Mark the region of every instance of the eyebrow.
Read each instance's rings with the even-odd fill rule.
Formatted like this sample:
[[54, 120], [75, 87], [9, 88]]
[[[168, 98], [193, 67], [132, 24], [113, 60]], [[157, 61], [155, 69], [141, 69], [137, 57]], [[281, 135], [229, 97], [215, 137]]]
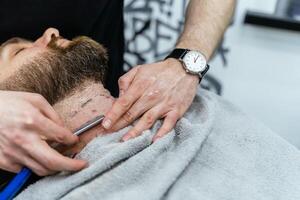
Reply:
[[1, 44], [0, 49], [0, 55], [1, 55], [4, 48], [9, 45], [14, 44], [18, 44], [24, 42], [28, 43], [32, 41], [25, 39], [17, 37], [13, 37], [15, 38], [12, 38]]

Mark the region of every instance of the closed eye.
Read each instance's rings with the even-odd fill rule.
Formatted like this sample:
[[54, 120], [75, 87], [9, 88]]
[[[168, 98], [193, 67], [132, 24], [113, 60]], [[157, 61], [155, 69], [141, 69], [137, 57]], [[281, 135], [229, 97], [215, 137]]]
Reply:
[[15, 52], [15, 56], [21, 52], [21, 51], [25, 50], [25, 48], [21, 48]]

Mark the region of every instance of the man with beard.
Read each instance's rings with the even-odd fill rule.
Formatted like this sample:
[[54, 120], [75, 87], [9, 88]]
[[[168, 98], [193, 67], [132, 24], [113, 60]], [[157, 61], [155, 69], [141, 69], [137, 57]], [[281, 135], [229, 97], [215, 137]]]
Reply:
[[[68, 130], [73, 130], [96, 115], [105, 113], [106, 109], [111, 107], [112, 98], [100, 83], [104, 81], [107, 63], [106, 52], [101, 45], [85, 37], [78, 38], [71, 41], [61, 38], [56, 29], [48, 28], [42, 36], [34, 42], [19, 38], [13, 38], [2, 44], [0, 51], [1, 80], [0, 89], [9, 91], [1, 91], [2, 123], [0, 138], [0, 168], [12, 172], [18, 172], [24, 165], [30, 167], [37, 175], [45, 175], [65, 170], [70, 171], [76, 171], [88, 166], [85, 161], [71, 159], [61, 155], [48, 146], [47, 142], [52, 141], [67, 145], [77, 144], [82, 146], [82, 141], [78, 142], [78, 138]], [[11, 177], [2, 171], [1, 176], [1, 183], [6, 182]], [[88, 108], [93, 105], [93, 109], [88, 112], [78, 112], [84, 108]], [[86, 87], [89, 89], [77, 97], [77, 93]], [[76, 101], [72, 102], [71, 98], [66, 97], [76, 95]], [[56, 113], [48, 103], [57, 108]], [[13, 100], [7, 101], [12, 96], [17, 96]], [[63, 123], [67, 128], [62, 128]], [[99, 106], [94, 105], [99, 102]], [[84, 138], [89, 136], [85, 134]]]
[[[121, 95], [106, 116], [102, 124], [106, 129], [110, 129], [114, 126], [119, 126], [123, 119], [127, 120], [127, 125], [139, 118], [139, 122], [130, 130], [127, 138], [136, 137], [149, 127], [147, 118], [151, 113], [156, 114], [150, 117], [157, 120], [164, 117], [164, 123], [156, 138], [161, 137], [174, 127], [176, 121], [182, 117], [191, 104], [200, 81], [208, 68], [205, 61], [210, 59], [231, 20], [235, 5], [235, 0], [222, 1], [218, 0], [189, 0], [186, 12], [186, 19], [184, 23], [183, 31], [174, 47], [173, 53], [169, 52], [171, 58], [163, 62], [159, 61], [133, 68], [123, 75], [124, 32], [123, 17], [123, 0], [110, 0], [44, 1], [44, 2], [24, 0], [22, 1], [0, 1], [0, 25], [1, 29], [0, 38], [0, 43], [16, 35], [34, 40], [49, 26], [58, 27], [63, 35], [69, 38], [79, 35], [86, 35], [103, 44], [108, 50], [108, 54], [111, 58], [108, 63], [108, 70], [106, 82], [106, 87], [113, 96]], [[176, 4], [171, 1], [137, 1], [129, 0], [125, 9], [139, 12], [145, 9], [151, 12], [152, 5], [166, 8]], [[185, 71], [179, 59], [191, 51], [189, 71]], [[52, 122], [59, 126], [55, 113], [51, 112], [49, 107], [46, 112], [53, 117]], [[7, 99], [18, 99], [12, 94]], [[24, 111], [16, 110], [14, 115]], [[185, 0], [177, 4], [184, 4]], [[147, 97], [153, 99], [148, 102]], [[24, 104], [29, 100], [23, 100]], [[8, 122], [1, 124], [5, 126]], [[177, 93], [172, 92], [177, 89]]]
[[[0, 8], [1, 15], [0, 22], [1, 31], [0, 36], [0, 44], [9, 38], [14, 37], [16, 33], [25, 38], [35, 39], [49, 26], [59, 27], [66, 37], [72, 38], [77, 35], [87, 35], [106, 46], [110, 57], [106, 82], [106, 87], [113, 96], [124, 94], [121, 98], [116, 99], [116, 102], [107, 113], [102, 125], [108, 130], [129, 125], [141, 116], [139, 123], [135, 124], [124, 139], [129, 139], [137, 136], [147, 129], [157, 120], [163, 118], [165, 123], [154, 138], [156, 140], [169, 132], [174, 126], [177, 120], [186, 112], [192, 101], [199, 83], [199, 77], [186, 73], [178, 59], [169, 59], [163, 62], [159, 62], [134, 68], [120, 78], [123, 73], [124, 38], [123, 33], [123, 1], [117, 0], [95, 0], [91, 1], [47, 1], [43, 2], [23, 1], [19, 2], [9, 1], [0, 1]], [[57, 114], [45, 99], [38, 95], [24, 93], [6, 92], [0, 91], [0, 115], [5, 117], [0, 119], [1, 134], [12, 132], [34, 133], [34, 135], [43, 135], [52, 136], [51, 140], [58, 141], [67, 144], [73, 144], [79, 139], [72, 135], [70, 131], [66, 129]], [[209, 60], [231, 19], [235, 5], [235, 1], [213, 1], [191, 0], [186, 13], [186, 20], [183, 33], [174, 47], [197, 51]], [[51, 38], [50, 34], [46, 34], [33, 44], [25, 41], [16, 45], [14, 39], [7, 42], [10, 47], [3, 51], [0, 64], [3, 69], [0, 75], [0, 79], [6, 79], [8, 75], [14, 72], [16, 66], [23, 64], [25, 51], [28, 60], [37, 53], [41, 53]], [[52, 167], [61, 170], [77, 170], [85, 166], [82, 162], [71, 160], [63, 160]], [[21, 166], [14, 162], [3, 160], [2, 167], [16, 172]], [[27, 156], [21, 163], [35, 163]], [[53, 34], [59, 35], [57, 30], [52, 30]], [[180, 91], [177, 95], [174, 90]], [[40, 165], [35, 164], [35, 169]], [[39, 79], [34, 75], [33, 79]], [[32, 89], [37, 89], [35, 85]], [[148, 102], [148, 98], [153, 99]], [[16, 55], [17, 59], [13, 59]]]
[[[208, 92], [201, 90], [201, 95], [197, 95], [188, 111], [167, 136], [153, 143], [153, 137], [162, 125], [159, 121], [152, 127], [154, 120], [149, 117], [149, 129], [137, 138], [127, 138], [129, 126], [119, 131], [103, 129], [100, 125], [81, 135], [79, 139], [71, 138], [71, 142], [66, 142], [54, 132], [44, 131], [40, 133], [15, 131], [0, 133], [1, 156], [0, 167], [16, 173], [22, 165], [26, 165], [39, 175], [48, 175], [63, 171], [73, 171], [82, 170], [74, 174], [66, 172], [44, 178], [32, 185], [18, 196], [19, 199], [55, 199], [63, 198], [68, 199], [206, 199], [263, 199], [300, 199], [300, 152], [259, 123], [243, 114], [231, 104]], [[106, 76], [107, 57], [104, 49], [101, 45], [86, 37], [79, 37], [69, 41], [53, 33], [53, 29], [48, 29], [43, 36], [34, 43], [16, 38], [2, 45], [3, 63], [14, 62], [8, 66], [2, 64], [0, 89], [22, 92], [32, 92], [40, 94], [49, 101], [68, 129], [73, 130], [97, 115], [107, 113], [115, 101], [103, 84]], [[63, 144], [56, 151], [47, 145], [53, 141]], [[48, 121], [41, 117], [40, 121], [42, 130], [48, 130]], [[32, 124], [31, 120], [23, 122], [21, 117], [20, 123], [30, 128]], [[37, 46], [37, 42], [42, 40], [47, 41], [43, 46]], [[73, 159], [62, 156], [58, 151], [67, 156], [77, 158]], [[126, 121], [117, 128], [123, 128]]]

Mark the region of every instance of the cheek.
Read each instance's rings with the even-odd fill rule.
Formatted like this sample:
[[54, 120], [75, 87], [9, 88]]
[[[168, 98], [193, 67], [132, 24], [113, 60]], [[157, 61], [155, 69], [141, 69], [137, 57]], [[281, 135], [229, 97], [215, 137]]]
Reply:
[[23, 51], [9, 60], [5, 61], [6, 62], [1, 62], [0, 69], [0, 81], [5, 79], [12, 75], [22, 68], [25, 64], [30, 62], [41, 53], [44, 52], [42, 49], [34, 47], [30, 48], [29, 48]]
[[24, 50], [17, 55], [12, 59], [12, 64], [17, 66], [21, 66], [27, 63], [32, 61], [35, 58], [41, 57], [39, 55], [46, 51], [46, 50], [39, 47], [32, 47]]
[[17, 67], [17, 65], [14, 59], [4, 59], [0, 58], [0, 81], [2, 81], [9, 77], [14, 71]]
[[11, 62], [11, 63], [6, 62], [2, 62], [1, 64], [0, 62], [0, 82], [1, 82], [5, 80], [16, 72], [18, 67], [15, 63]]
[[2, 82], [3, 81], [5, 77], [3, 76], [7, 73], [5, 73], [6, 66], [4, 62], [0, 59], [0, 82]]

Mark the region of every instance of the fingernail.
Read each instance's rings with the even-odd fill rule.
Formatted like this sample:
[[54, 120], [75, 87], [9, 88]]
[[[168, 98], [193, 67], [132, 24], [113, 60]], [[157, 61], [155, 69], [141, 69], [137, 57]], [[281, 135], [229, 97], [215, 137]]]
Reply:
[[111, 120], [107, 119], [108, 120], [104, 120], [104, 123], [103, 121], [102, 125], [105, 129], [109, 129], [111, 125]]
[[88, 161], [84, 160], [80, 160], [84, 162], [82, 162], [83, 164], [83, 168], [87, 168], [89, 165]]
[[123, 143], [124, 142], [130, 139], [131, 137], [131, 135], [127, 134], [122, 138]]
[[162, 137], [158, 136], [155, 136], [153, 139], [153, 143], [154, 143]]

